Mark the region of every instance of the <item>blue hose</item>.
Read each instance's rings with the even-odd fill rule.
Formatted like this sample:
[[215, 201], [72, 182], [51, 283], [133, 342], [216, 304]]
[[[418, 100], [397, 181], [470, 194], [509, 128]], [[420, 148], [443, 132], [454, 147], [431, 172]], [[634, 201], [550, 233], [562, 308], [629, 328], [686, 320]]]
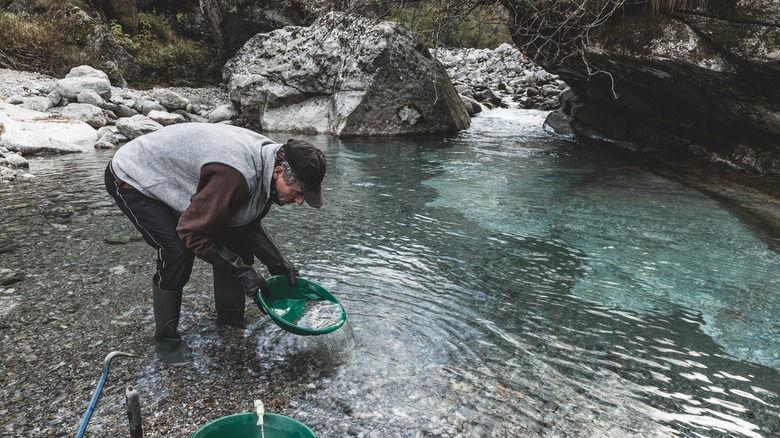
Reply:
[[93, 394], [89, 405], [85, 413], [76, 436], [76, 438], [82, 438], [101, 393], [108, 376], [110, 361], [116, 356], [126, 356], [133, 357], [137, 355], [119, 351], [115, 351], [108, 354], [105, 359], [102, 374], [97, 386]]

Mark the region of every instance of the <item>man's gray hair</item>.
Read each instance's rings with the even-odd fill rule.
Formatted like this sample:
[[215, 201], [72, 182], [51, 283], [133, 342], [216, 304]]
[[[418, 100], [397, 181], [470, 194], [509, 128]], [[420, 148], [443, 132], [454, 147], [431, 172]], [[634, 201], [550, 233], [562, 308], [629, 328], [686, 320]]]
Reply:
[[294, 184], [298, 182], [297, 178], [293, 172], [291, 167], [285, 158], [284, 148], [280, 147], [277, 151], [275, 157], [276, 165], [282, 167], [283, 171], [283, 179], [286, 184], [290, 185]]

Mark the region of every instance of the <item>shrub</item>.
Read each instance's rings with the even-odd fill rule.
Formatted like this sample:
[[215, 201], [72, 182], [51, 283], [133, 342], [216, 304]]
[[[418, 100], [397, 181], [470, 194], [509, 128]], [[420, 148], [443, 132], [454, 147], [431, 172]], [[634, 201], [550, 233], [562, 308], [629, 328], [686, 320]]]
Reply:
[[176, 41], [166, 44], [155, 43], [144, 47], [136, 57], [136, 69], [134, 75], [127, 81], [139, 88], [145, 88], [157, 85], [180, 86], [197, 86], [216, 82], [219, 69], [212, 65], [215, 55], [214, 51], [208, 47], [188, 40], [178, 39]]
[[434, 0], [428, 0], [419, 2], [402, 2], [387, 9], [383, 14], [386, 19], [397, 21], [418, 34], [428, 46], [464, 47], [481, 48], [493, 48], [503, 43], [511, 43], [507, 24], [508, 20], [505, 9], [497, 4], [480, 4], [468, 1]]
[[33, 71], [54, 76], [64, 76], [72, 67], [96, 61], [89, 52], [82, 50], [84, 43], [93, 30], [75, 15], [65, 14], [58, 16], [19, 14], [4, 12], [0, 14], [0, 67], [19, 70]]
[[214, 48], [176, 35], [168, 21], [163, 17], [141, 11], [138, 15], [138, 33], [132, 36], [124, 32], [121, 25], [114, 21], [109, 26], [114, 37], [136, 60], [135, 68], [131, 77], [127, 78], [128, 83], [137, 88], [148, 88], [154, 86], [196, 86], [214, 83], [219, 80], [219, 68], [212, 64], [216, 58]]
[[[88, 50], [89, 37], [95, 33], [94, 23], [83, 20], [81, 15], [60, 9], [55, 12], [37, 14], [0, 12], [0, 67], [17, 70], [37, 72], [63, 78], [74, 67], [81, 65], [101, 65], [94, 50]], [[142, 88], [159, 85], [200, 86], [219, 82], [221, 67], [216, 65], [216, 55], [213, 47], [177, 36], [164, 18], [150, 13], [140, 13], [138, 18], [139, 30], [138, 35], [130, 36], [117, 21], [109, 23], [109, 29], [114, 38], [137, 60], [131, 77], [125, 78], [131, 86]], [[54, 9], [70, 2], [53, 1], [46, 4]]]

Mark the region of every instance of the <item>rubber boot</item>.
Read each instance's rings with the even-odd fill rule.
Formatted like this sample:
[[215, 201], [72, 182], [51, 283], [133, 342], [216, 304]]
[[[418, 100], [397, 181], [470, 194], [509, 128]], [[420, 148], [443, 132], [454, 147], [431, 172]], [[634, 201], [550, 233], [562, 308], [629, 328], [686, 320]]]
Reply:
[[177, 329], [179, 321], [182, 298], [182, 291], [166, 291], [153, 285], [153, 306], [155, 322], [155, 342], [158, 359], [162, 362], [173, 365], [182, 365], [192, 361], [192, 353], [188, 346], [183, 342]]
[[243, 329], [247, 328], [253, 322], [245, 318], [245, 295], [240, 280], [236, 278], [230, 273], [217, 269], [213, 269], [213, 279], [215, 306], [217, 313], [217, 324], [227, 325]]

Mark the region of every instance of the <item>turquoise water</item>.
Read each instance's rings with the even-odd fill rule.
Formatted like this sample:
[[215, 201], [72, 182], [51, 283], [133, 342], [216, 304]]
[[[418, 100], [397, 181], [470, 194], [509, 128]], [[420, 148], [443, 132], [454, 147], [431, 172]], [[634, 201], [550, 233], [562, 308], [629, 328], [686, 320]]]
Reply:
[[[319, 283], [340, 299], [348, 315], [344, 328], [324, 336], [295, 336], [265, 320], [243, 334], [243, 346], [214, 329], [210, 269], [199, 263], [187, 292], [183, 333], [197, 355], [194, 365], [179, 377], [212, 388], [215, 405], [240, 397], [277, 397], [272, 391], [281, 368], [304, 389], [288, 404], [274, 404], [279, 412], [309, 425], [319, 437], [642, 437], [699, 436], [780, 437], [780, 257], [754, 236], [762, 232], [740, 221], [719, 203], [695, 190], [622, 161], [587, 152], [541, 128], [546, 113], [508, 109], [480, 114], [468, 131], [449, 138], [308, 138], [321, 146], [329, 159], [322, 209], [289, 206], [271, 210], [266, 226], [304, 277]], [[202, 394], [177, 392], [180, 383], [161, 384], [172, 375], [156, 367], [148, 333], [135, 333], [151, 324], [148, 278], [152, 254], [139, 242], [113, 248], [82, 237], [81, 230], [97, 223], [124, 234], [129, 226], [106, 197], [100, 180], [109, 152], [34, 160], [39, 183], [1, 187], [6, 204], [4, 230], [11, 237], [68, 230], [68, 241], [25, 248], [26, 263], [37, 266], [34, 254], [62, 247], [75, 260], [52, 259], [54, 273], [59, 264], [105, 261], [106, 266], [68, 274], [60, 287], [80, 293], [104, 293], [102, 283], [89, 277], [108, 270], [128, 299], [106, 314], [113, 319], [105, 343], [113, 345], [122, 326], [132, 327], [137, 349], [147, 348], [142, 376], [131, 376], [148, 404], [164, 415], [195, 403]], [[123, 398], [105, 397], [107, 407], [94, 419], [121, 417]], [[25, 219], [33, 214], [52, 218], [44, 231], [30, 230]], [[75, 210], [74, 219], [64, 225], [56, 219]], [[36, 287], [32, 280], [19, 283], [19, 290]], [[192, 424], [206, 423], [195, 414]]]
[[300, 399], [294, 412], [325, 436], [374, 431], [382, 436], [771, 436], [779, 434], [780, 346], [780, 257], [754, 236], [752, 231], [714, 200], [693, 189], [618, 160], [580, 152], [567, 141], [542, 130], [545, 112], [496, 110], [474, 119], [473, 128], [453, 138], [351, 139], [337, 141], [313, 138], [325, 147], [329, 160], [325, 208], [278, 210], [276, 233], [304, 274], [342, 299], [357, 341], [355, 349], [339, 359], [311, 396]]

